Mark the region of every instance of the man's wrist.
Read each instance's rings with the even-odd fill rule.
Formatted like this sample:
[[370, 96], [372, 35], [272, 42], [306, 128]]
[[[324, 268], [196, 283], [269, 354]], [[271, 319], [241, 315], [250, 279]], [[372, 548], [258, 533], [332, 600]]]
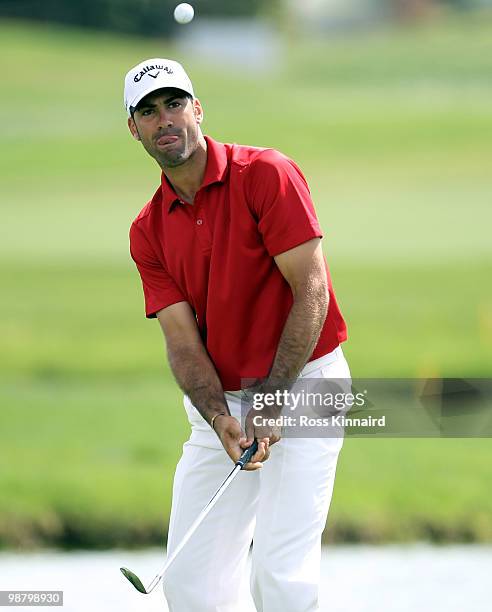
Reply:
[[215, 422], [218, 417], [226, 416], [230, 416], [227, 412], [224, 411], [214, 414], [210, 421], [210, 425], [213, 430], [216, 431], [215, 426]]

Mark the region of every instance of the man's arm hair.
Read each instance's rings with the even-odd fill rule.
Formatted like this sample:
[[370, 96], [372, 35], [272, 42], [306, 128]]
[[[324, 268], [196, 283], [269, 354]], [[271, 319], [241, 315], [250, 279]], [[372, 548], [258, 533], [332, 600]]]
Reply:
[[293, 381], [298, 375], [311, 355], [317, 343], [327, 315], [329, 300], [328, 283], [320, 238], [314, 238], [275, 257], [275, 261], [281, 273], [289, 284], [293, 294], [293, 303], [282, 332], [270, 373], [263, 386], [267, 391], [286, 387], [285, 381]]
[[[234, 463], [251, 443], [246, 440], [240, 424], [230, 413], [219, 377], [202, 341], [192, 309], [187, 302], [179, 302], [159, 311], [157, 315], [166, 339], [167, 352], [170, 365], [177, 382], [206, 421], [210, 424], [213, 417], [219, 414], [228, 415], [217, 420], [217, 424], [214, 428], [225, 450]], [[258, 449], [246, 466], [245, 470], [255, 470], [262, 466], [261, 461], [268, 457], [267, 448], [267, 439], [258, 440]]]
[[215, 414], [230, 414], [219, 377], [200, 337], [197, 323], [190, 305], [186, 302], [179, 302], [159, 311], [157, 315], [166, 340], [167, 354], [171, 369], [179, 386], [190, 399], [201, 415], [209, 424]]

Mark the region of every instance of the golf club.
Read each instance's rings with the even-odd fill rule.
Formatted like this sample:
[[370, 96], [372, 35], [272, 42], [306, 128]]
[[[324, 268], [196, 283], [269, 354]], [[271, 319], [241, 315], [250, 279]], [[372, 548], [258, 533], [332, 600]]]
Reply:
[[252, 458], [258, 448], [257, 440], [254, 440], [253, 444], [247, 449], [243, 453], [240, 458], [236, 461], [235, 466], [208, 503], [203, 509], [184, 536], [182, 540], [168, 559], [160, 572], [155, 577], [146, 589], [141, 581], [135, 573], [125, 567], [119, 568], [123, 574], [140, 593], [147, 594], [151, 593], [163, 577], [168, 568], [216, 503], [236, 476]]

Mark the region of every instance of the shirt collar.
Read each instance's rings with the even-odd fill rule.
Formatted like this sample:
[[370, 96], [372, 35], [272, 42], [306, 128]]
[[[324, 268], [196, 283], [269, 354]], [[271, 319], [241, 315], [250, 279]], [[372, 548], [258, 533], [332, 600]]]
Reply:
[[[207, 146], [207, 159], [205, 173], [200, 189], [217, 182], [222, 183], [226, 180], [227, 173], [229, 165], [226, 145], [214, 140], [208, 136], [204, 136]], [[175, 204], [179, 199], [171, 184], [164, 173], [162, 171], [161, 180], [163, 200], [164, 207], [168, 209], [168, 212], [171, 212]]]

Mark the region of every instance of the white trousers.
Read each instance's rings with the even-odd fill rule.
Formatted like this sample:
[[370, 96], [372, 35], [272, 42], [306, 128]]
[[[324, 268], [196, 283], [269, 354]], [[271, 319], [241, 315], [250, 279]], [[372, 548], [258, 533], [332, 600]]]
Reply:
[[[244, 608], [240, 598], [241, 582], [247, 567], [249, 549], [253, 540], [250, 589], [257, 612], [313, 612], [318, 610], [318, 591], [321, 549], [321, 535], [325, 526], [333, 489], [338, 456], [343, 443], [343, 429], [340, 437], [312, 438], [283, 438], [271, 448], [270, 457], [259, 470], [239, 474], [178, 556], [164, 577], [164, 592], [171, 612], [238, 612]], [[168, 555], [176, 547], [191, 524], [233, 467], [217, 436], [185, 396], [185, 406], [192, 429], [190, 439], [183, 445], [183, 454], [176, 468], [168, 542]], [[300, 376], [312, 378], [337, 378], [350, 379], [350, 371], [342, 351], [340, 346], [331, 353], [306, 365]], [[225, 394], [232, 415], [240, 419], [241, 409], [240, 392]]]

